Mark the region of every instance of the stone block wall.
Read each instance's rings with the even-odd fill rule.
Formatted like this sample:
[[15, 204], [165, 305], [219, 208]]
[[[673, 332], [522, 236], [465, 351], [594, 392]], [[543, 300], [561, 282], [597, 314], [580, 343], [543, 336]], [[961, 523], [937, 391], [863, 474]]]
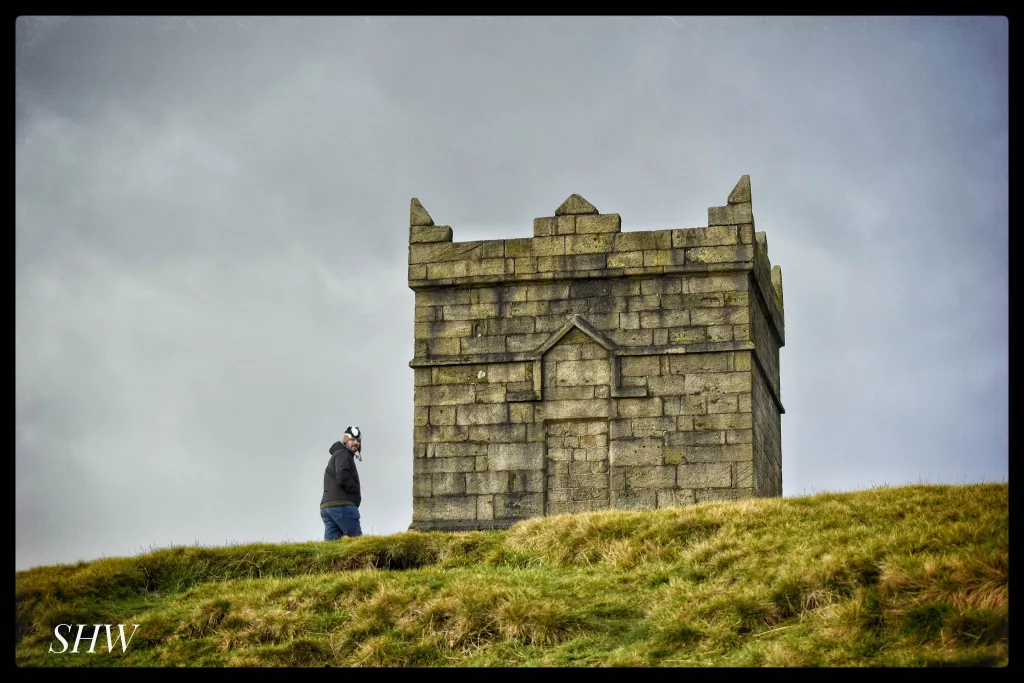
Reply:
[[709, 226], [688, 229], [622, 232], [619, 214], [602, 214], [582, 197], [573, 194], [551, 216], [534, 219], [533, 238], [455, 242], [450, 226], [437, 226], [417, 199], [412, 199], [409, 256], [409, 286], [415, 291], [414, 414], [413, 529], [478, 529], [506, 527], [528, 517], [612, 508], [647, 509], [713, 500], [781, 495], [781, 397], [779, 393], [779, 349], [784, 343], [781, 270], [769, 264], [765, 234], [755, 232], [748, 176], [742, 177], [724, 206], [709, 208]]

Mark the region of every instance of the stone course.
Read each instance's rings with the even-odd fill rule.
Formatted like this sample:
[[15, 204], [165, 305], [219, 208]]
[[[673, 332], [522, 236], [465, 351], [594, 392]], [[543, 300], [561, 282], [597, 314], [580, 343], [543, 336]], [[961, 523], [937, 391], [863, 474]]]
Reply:
[[785, 343], [781, 268], [769, 263], [765, 233], [755, 231], [749, 177], [742, 177], [723, 206], [708, 209], [708, 226], [685, 229], [622, 232], [619, 214], [603, 214], [582, 196], [573, 194], [549, 216], [534, 219], [532, 238], [455, 242], [451, 226], [437, 226], [417, 198], [411, 201], [408, 285], [415, 291], [413, 457], [413, 530], [501, 529], [525, 518], [604, 509], [648, 509], [782, 494], [779, 350]]

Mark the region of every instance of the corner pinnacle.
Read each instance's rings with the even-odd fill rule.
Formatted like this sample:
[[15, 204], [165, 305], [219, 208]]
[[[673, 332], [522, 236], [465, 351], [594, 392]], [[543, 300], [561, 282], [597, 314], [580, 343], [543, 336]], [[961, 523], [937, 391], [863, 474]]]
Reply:
[[751, 203], [751, 194], [750, 179], [749, 175], [743, 175], [733, 189], [728, 198], [727, 203], [730, 204]]
[[411, 202], [410, 217], [410, 226], [433, 226], [434, 223], [431, 217], [422, 205], [417, 198], [412, 198]]

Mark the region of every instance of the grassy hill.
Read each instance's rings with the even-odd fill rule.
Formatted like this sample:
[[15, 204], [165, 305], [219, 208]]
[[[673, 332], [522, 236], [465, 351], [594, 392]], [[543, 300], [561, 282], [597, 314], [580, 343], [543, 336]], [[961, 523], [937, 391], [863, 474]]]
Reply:
[[[533, 519], [504, 532], [404, 533], [331, 542], [172, 548], [135, 556], [16, 572], [16, 663], [21, 666], [1005, 666], [1008, 662], [1008, 484], [983, 485], [886, 487], [851, 493], [708, 504], [647, 512], [614, 511]], [[94, 654], [49, 654], [56, 624], [140, 624], [126, 651], [110, 654], [103, 634]]]

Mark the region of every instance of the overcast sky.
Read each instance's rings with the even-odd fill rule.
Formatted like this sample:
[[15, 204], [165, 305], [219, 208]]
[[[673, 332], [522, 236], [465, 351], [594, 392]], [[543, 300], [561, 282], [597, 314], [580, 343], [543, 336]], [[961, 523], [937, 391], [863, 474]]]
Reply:
[[740, 176], [750, 174], [756, 227], [766, 233], [770, 259], [784, 270], [787, 345], [780, 351], [784, 496], [902, 484], [1008, 481], [1008, 22], [1002, 18], [630, 18], [288, 17], [21, 19], [16, 24], [16, 568], [133, 554], [161, 546], [321, 540], [320, 500], [329, 447], [351, 423], [365, 429], [361, 511], [366, 534], [406, 531], [412, 515], [413, 292], [406, 286], [409, 198], [418, 197], [438, 224], [452, 225], [456, 241], [532, 236], [532, 218], [551, 214], [568, 195], [578, 192], [603, 212], [619, 212], [625, 231], [706, 226], [708, 206], [722, 205]]

